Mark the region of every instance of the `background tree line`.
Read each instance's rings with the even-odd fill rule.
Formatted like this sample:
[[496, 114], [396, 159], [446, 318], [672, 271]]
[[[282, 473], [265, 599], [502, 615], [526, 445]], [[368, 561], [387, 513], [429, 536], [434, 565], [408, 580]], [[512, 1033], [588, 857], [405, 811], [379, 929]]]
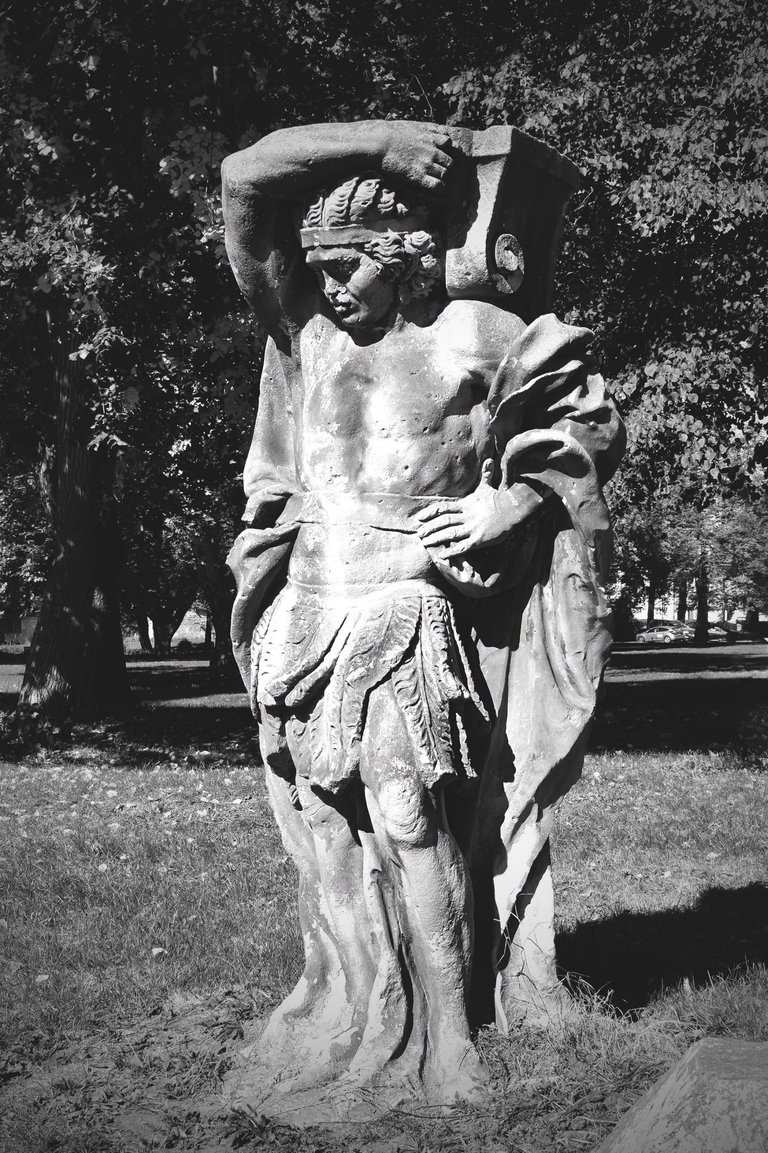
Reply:
[[5, 8], [0, 36], [0, 146], [6, 179], [0, 191], [0, 487], [0, 596], [10, 605], [46, 588], [20, 702], [58, 721], [119, 709], [126, 693], [119, 604], [139, 621], [153, 620], [158, 648], [168, 645], [175, 620], [196, 596], [209, 605], [221, 654], [226, 650], [230, 582], [223, 561], [240, 516], [239, 476], [257, 399], [260, 335], [236, 292], [223, 251], [218, 190], [222, 156], [281, 125], [382, 116], [467, 124], [511, 123], [559, 148], [579, 164], [584, 184], [569, 206], [554, 306], [561, 316], [596, 329], [598, 354], [629, 426], [629, 451], [610, 495], [617, 522], [617, 579], [629, 600], [674, 581], [696, 593], [701, 620], [718, 582], [730, 581], [740, 595], [765, 599], [767, 393], [765, 371], [768, 244], [768, 29], [758, 0], [617, 0], [445, 2], [439, 14], [422, 0], [338, 4], [328, 0], [86, 0], [18, 0]]

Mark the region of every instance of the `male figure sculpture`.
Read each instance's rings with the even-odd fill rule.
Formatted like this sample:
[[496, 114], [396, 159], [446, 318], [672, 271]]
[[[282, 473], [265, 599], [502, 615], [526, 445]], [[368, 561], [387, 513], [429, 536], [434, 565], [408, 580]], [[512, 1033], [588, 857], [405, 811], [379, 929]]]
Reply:
[[[477, 133], [412, 123], [370, 122], [279, 130], [224, 162], [223, 179], [227, 250], [238, 282], [269, 333], [254, 437], [245, 472], [247, 526], [229, 558], [239, 584], [232, 629], [235, 649], [258, 721], [269, 794], [285, 845], [297, 865], [306, 968], [296, 988], [274, 1014], [233, 1081], [233, 1106], [300, 1120], [339, 1116], [356, 1093], [374, 1089], [379, 1106], [417, 1094], [437, 1103], [477, 1094], [485, 1076], [469, 1030], [494, 1014], [500, 1027], [557, 997], [547, 843], [555, 804], [577, 776], [609, 640], [603, 580], [608, 523], [600, 488], [621, 454], [621, 423], [585, 358], [590, 334], [539, 314], [549, 282], [557, 224], [571, 170], [562, 158], [511, 129]], [[516, 171], [545, 182], [512, 217], [534, 239], [498, 234], [501, 168], [514, 207]]]

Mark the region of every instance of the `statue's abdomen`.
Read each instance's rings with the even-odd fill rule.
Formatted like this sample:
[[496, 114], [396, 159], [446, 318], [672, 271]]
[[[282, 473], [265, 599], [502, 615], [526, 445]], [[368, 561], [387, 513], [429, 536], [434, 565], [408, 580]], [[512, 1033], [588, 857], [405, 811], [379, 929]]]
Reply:
[[293, 549], [289, 574], [292, 580], [312, 586], [333, 586], [340, 589], [375, 587], [404, 580], [437, 579], [437, 574], [424, 547], [415, 532], [405, 532], [357, 523], [342, 522], [335, 524], [326, 521], [318, 523], [303, 523]]

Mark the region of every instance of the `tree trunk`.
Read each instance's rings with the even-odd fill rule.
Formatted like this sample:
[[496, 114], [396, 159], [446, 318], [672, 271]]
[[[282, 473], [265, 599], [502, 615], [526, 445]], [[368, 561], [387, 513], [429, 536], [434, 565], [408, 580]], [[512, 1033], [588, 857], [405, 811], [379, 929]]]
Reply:
[[676, 619], [679, 621], [685, 621], [687, 617], [688, 586], [688, 582], [687, 578], [680, 578], [677, 584], [677, 604]]
[[49, 316], [48, 330], [52, 349], [52, 374], [57, 393], [55, 462], [52, 472], [52, 507], [57, 550], [51, 569], [38, 622], [34, 632], [17, 709], [19, 715], [35, 712], [54, 724], [65, 725], [80, 717], [94, 718], [119, 710], [125, 702], [127, 687], [114, 566], [113, 539], [99, 515], [98, 472], [95, 454], [87, 449], [90, 432], [84, 400], [85, 375], [82, 359], [69, 359], [78, 344], [73, 333], [64, 333], [67, 317], [62, 313], [58, 330]]
[[84, 707], [89, 716], [98, 717], [124, 713], [129, 701], [129, 688], [123, 643], [119, 596], [122, 561], [122, 546], [115, 507], [108, 507], [103, 511], [98, 527], [95, 567], [94, 591], [91, 612], [91, 634], [89, 640], [89, 680], [85, 687]]
[[135, 614], [137, 629], [141, 651], [145, 653], [150, 654], [154, 651], [149, 632], [149, 625], [148, 618], [145, 612], [137, 610]]
[[709, 605], [709, 582], [706, 558], [700, 561], [695, 578], [695, 587], [697, 599], [697, 611], [695, 631], [695, 642], [700, 645], [708, 645]]
[[171, 619], [172, 635], [174, 635], [183, 622], [185, 617], [193, 606], [196, 593], [196, 589], [182, 599], [176, 598], [172, 607], [171, 614]]
[[653, 582], [649, 582], [647, 597], [648, 602], [646, 624], [648, 628], [654, 624], [657, 593], [657, 589]]
[[201, 585], [214, 631], [214, 644], [210, 653], [209, 666], [213, 676], [219, 679], [231, 675], [237, 680], [237, 672], [231, 646], [230, 621], [234, 595], [234, 586], [231, 574], [224, 560], [226, 549], [222, 543], [221, 527], [217, 524], [200, 533], [196, 541], [196, 554], [198, 558]]
[[237, 672], [232, 651], [230, 628], [231, 614], [234, 597], [231, 589], [227, 586], [219, 590], [215, 598], [211, 596], [209, 602], [210, 614], [213, 621], [215, 636], [214, 646], [211, 652], [209, 664], [211, 670], [217, 675], [225, 676]]
[[154, 640], [154, 652], [158, 657], [165, 658], [170, 657], [172, 636], [175, 630], [172, 626], [171, 613], [159, 607], [151, 610], [150, 617], [153, 626]]
[[195, 596], [195, 589], [190, 589], [173, 597], [170, 604], [156, 604], [151, 607], [149, 615], [153, 625], [155, 654], [161, 657], [169, 657], [171, 653], [171, 643], [173, 637], [183, 621], [186, 614], [192, 606]]

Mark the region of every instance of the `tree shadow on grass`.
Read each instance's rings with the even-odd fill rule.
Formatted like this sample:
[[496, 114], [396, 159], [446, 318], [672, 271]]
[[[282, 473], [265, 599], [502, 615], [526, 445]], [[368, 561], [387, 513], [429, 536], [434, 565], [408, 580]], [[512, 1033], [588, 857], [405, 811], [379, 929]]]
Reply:
[[178, 748], [191, 745], [215, 749], [219, 743], [242, 739], [245, 748], [257, 747], [257, 728], [246, 702], [241, 708], [219, 707], [181, 707], [172, 706], [139, 710], [122, 726], [127, 737], [134, 737], [139, 733], [148, 744], [154, 743]]
[[622, 1011], [638, 1010], [648, 1004], [653, 995], [687, 978], [694, 984], [707, 982], [710, 977], [729, 973], [746, 962], [768, 964], [768, 886], [756, 882], [739, 889], [709, 888], [693, 908], [668, 910], [652, 913], [629, 912], [579, 925], [575, 929], [557, 934], [558, 963], [566, 973], [585, 979], [591, 987], [611, 997], [613, 1004]]
[[[617, 653], [617, 673], [627, 674], [638, 660], [642, 665], [639, 678], [607, 682], [589, 747], [595, 751], [647, 750], [705, 750], [758, 744], [768, 748], [768, 682], [749, 674], [767, 665], [768, 656], [752, 651], [747, 665], [741, 651], [689, 652]], [[203, 661], [134, 664], [129, 671], [134, 698], [167, 713], [187, 716], [190, 724], [204, 727], [204, 721], [191, 715], [198, 710], [241, 712], [248, 722], [248, 705], [237, 673], [216, 681]], [[181, 701], [190, 703], [186, 710]]]
[[[754, 674], [768, 667], [768, 645], [711, 650], [687, 650], [621, 651], [615, 654], [590, 741], [591, 752], [744, 749], [764, 756], [768, 743], [768, 681]], [[205, 742], [255, 729], [239, 677], [231, 672], [215, 679], [205, 659], [196, 654], [184, 659], [156, 662], [149, 660], [131, 661], [128, 670], [138, 722], [129, 719], [125, 727], [131, 738], [140, 726], [148, 725], [152, 741], [165, 732], [170, 743], [182, 744], [197, 740]], [[0, 710], [9, 711], [16, 705], [16, 692], [0, 692]]]
[[124, 768], [152, 766], [182, 759], [199, 767], [203, 762], [219, 769], [230, 764], [260, 766], [262, 762], [258, 743], [257, 726], [247, 707], [186, 707], [173, 705], [153, 708], [139, 707], [118, 721], [80, 723], [72, 728], [36, 733], [32, 741], [5, 735], [1, 727], [16, 703], [15, 695], [0, 696], [0, 759], [17, 760], [41, 746], [67, 751], [73, 745], [86, 745], [93, 751], [101, 750], [106, 758]]
[[765, 749], [768, 745], [768, 681], [747, 676], [737, 676], [726, 679], [699, 679], [682, 676], [674, 679], [606, 683], [590, 742], [590, 751], [664, 751], [668, 750], [705, 751], [734, 747]]
[[[212, 708], [227, 707], [221, 699], [222, 695], [236, 694], [241, 697], [244, 707], [248, 707], [242, 681], [237, 671], [228, 668], [212, 671], [207, 660], [191, 657], [179, 660], [175, 657], [162, 661], [149, 660], [138, 662], [131, 660], [128, 665], [128, 673], [132, 702], [135, 707], [140, 707], [144, 702], [188, 701], [191, 706], [205, 703], [208, 697]], [[11, 690], [7, 682], [0, 694], [0, 707], [6, 710], [14, 708], [18, 699], [18, 686]], [[16, 661], [15, 680], [20, 684], [23, 671], [23, 662]]]
[[196, 660], [178, 661], [174, 660], [157, 663], [149, 662], [129, 665], [129, 680], [134, 698], [139, 701], [159, 701], [183, 698], [193, 702], [202, 698], [212, 697], [212, 707], [218, 707], [215, 698], [220, 694], [236, 692], [243, 695], [243, 703], [246, 703], [242, 680], [236, 670], [224, 670], [214, 675], [206, 661]]
[[0, 665], [23, 665], [26, 660], [28, 650], [21, 646], [0, 645]]
[[617, 675], [672, 673], [695, 676], [739, 672], [755, 674], [768, 669], [768, 646], [764, 644], [759, 645], [746, 644], [742, 645], [713, 645], [706, 648], [697, 648], [686, 646], [652, 647], [621, 645], [614, 646], [609, 667]]

